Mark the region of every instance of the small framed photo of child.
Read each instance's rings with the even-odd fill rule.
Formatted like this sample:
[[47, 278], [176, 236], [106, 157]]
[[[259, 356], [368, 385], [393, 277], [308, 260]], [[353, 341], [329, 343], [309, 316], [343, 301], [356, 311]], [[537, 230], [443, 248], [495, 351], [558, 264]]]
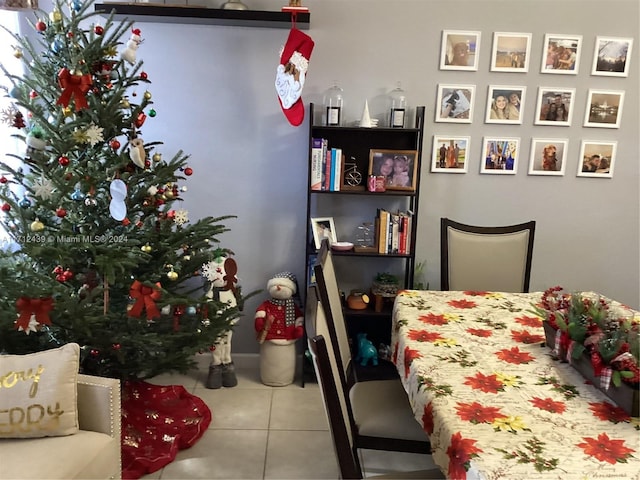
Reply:
[[381, 176], [385, 176], [385, 190], [398, 190], [415, 192], [417, 181], [417, 173], [418, 163], [416, 150], [386, 150], [370, 149], [369, 175]]

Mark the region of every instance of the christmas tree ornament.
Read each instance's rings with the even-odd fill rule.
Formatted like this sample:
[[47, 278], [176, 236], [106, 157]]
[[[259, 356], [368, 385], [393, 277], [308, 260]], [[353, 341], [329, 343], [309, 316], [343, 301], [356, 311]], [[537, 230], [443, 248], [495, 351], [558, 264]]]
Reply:
[[18, 318], [15, 322], [15, 328], [19, 331], [23, 331], [28, 335], [30, 331], [37, 331], [38, 325], [51, 325], [51, 320], [48, 313], [53, 309], [54, 303], [52, 297], [30, 298], [32, 297], [21, 296], [16, 302], [16, 306], [19, 314]]
[[135, 302], [127, 312], [128, 316], [138, 318], [142, 315], [142, 311], [145, 310], [147, 315], [147, 319], [150, 320], [160, 317], [160, 313], [155, 303], [161, 298], [161, 284], [157, 283], [152, 287], [145, 285], [138, 280], [134, 280], [130, 287], [129, 295]]
[[8, 203], [3, 203], [3, 204], [0, 208], [1, 210], [5, 212], [9, 212], [11, 209], [11, 205]]
[[35, 25], [36, 30], [42, 33], [43, 32], [47, 29], [47, 27], [46, 23], [41, 20], [39, 20]]
[[148, 74], [146, 72], [142, 71], [140, 74], [140, 78], [143, 80], [147, 80], [148, 78]]
[[38, 93], [34, 90], [31, 90], [29, 94], [29, 97], [32, 99], [34, 99], [38, 97]]
[[151, 253], [153, 250], [149, 243], [147, 243], [141, 247], [141, 250], [146, 253]]
[[141, 168], [145, 167], [146, 152], [144, 148], [144, 142], [140, 137], [136, 137], [129, 141], [129, 155], [133, 163], [137, 166]]
[[104, 32], [104, 28], [100, 25], [96, 25], [94, 28], [94, 33], [97, 35], [101, 36]]
[[62, 50], [65, 48], [65, 44], [63, 40], [59, 37], [57, 37], [51, 42], [50, 47], [52, 52], [58, 54]]
[[23, 53], [22, 49], [18, 48], [14, 48], [14, 52], [13, 54], [15, 58], [20, 59], [23, 57]]
[[49, 15], [50, 20], [54, 23], [58, 23], [62, 21], [62, 16], [61, 12], [57, 9], [54, 9]]
[[110, 213], [113, 218], [118, 221], [122, 221], [126, 216], [127, 208], [124, 200], [125, 200], [127, 192], [126, 184], [121, 179], [116, 179], [111, 182], [110, 187], [111, 200], [109, 207]]
[[162, 159], [162, 155], [159, 153], [155, 153], [152, 157], [153, 161], [156, 162], [160, 162]]
[[119, 149], [121, 145], [119, 141], [115, 139], [114, 139], [109, 142], [110, 147], [114, 150], [118, 150]]
[[5, 176], [0, 176], [0, 184], [5, 184], [9, 181], [8, 180]]
[[134, 122], [134, 123], [137, 128], [141, 128], [145, 121], [147, 116], [144, 112], [140, 112], [137, 116]]
[[154, 117], [155, 117], [157, 113], [156, 110], [152, 109], [150, 109], [148, 113], [149, 116], [153, 118]]
[[193, 173], [193, 169], [190, 167], [186, 167], [184, 170], [184, 174], [187, 176], [191, 176]]
[[83, 2], [80, 0], [72, 0], [71, 3], [71, 5], [73, 9], [75, 12], [79, 12], [81, 9], [83, 5]]
[[314, 40], [295, 27], [290, 30], [288, 38], [281, 52], [279, 64], [276, 70], [275, 86], [279, 102], [285, 116], [293, 126], [299, 126], [304, 118], [304, 107], [301, 97], [309, 64], [309, 60], [314, 47]]
[[16, 128], [25, 128], [26, 126], [25, 122], [24, 121], [24, 117], [22, 113], [18, 111], [15, 114], [14, 120], [12, 126]]
[[69, 107], [65, 107], [61, 110], [63, 111], [63, 116], [66, 118], [68, 118], [72, 116], [73, 114], [73, 112], [71, 108]]
[[65, 167], [69, 165], [70, 161], [68, 157], [66, 156], [61, 156], [60, 158], [59, 156], [58, 162], [61, 166]]
[[126, 45], [126, 49], [121, 52], [120, 57], [131, 65], [133, 65], [136, 61], [136, 53], [139, 46], [142, 42], [139, 29], [132, 29], [132, 34]]
[[178, 278], [178, 273], [171, 269], [167, 274], [167, 278], [172, 281], [176, 281]]
[[152, 97], [152, 96], [151, 92], [147, 91], [145, 91], [143, 95], [143, 96], [146, 100], [150, 100]]
[[129, 101], [126, 98], [121, 100], [120, 105], [123, 108], [127, 109], [131, 106]]
[[73, 98], [76, 112], [89, 107], [86, 99], [86, 95], [90, 89], [92, 84], [91, 74], [80, 74], [75, 71], [73, 75], [70, 70], [65, 67], [60, 70], [58, 74], [58, 80], [59, 86], [63, 89], [62, 93], [56, 102], [57, 105], [69, 106], [70, 102]]
[[85, 197], [84, 193], [77, 187], [76, 187], [71, 195], [71, 199], [75, 201], [82, 201]]
[[67, 210], [61, 207], [57, 209], [56, 210], [56, 216], [63, 218], [67, 215]]
[[33, 129], [27, 136], [25, 140], [27, 147], [26, 152], [28, 156], [31, 156], [38, 160], [42, 159], [42, 154], [46, 148], [47, 142], [43, 137], [42, 133], [38, 130]]
[[26, 194], [18, 203], [21, 208], [27, 208], [31, 207], [32, 203], [31, 202], [27, 197]]
[[37, 218], [30, 224], [30, 230], [34, 232], [38, 232], [43, 230], [45, 227], [43, 223]]

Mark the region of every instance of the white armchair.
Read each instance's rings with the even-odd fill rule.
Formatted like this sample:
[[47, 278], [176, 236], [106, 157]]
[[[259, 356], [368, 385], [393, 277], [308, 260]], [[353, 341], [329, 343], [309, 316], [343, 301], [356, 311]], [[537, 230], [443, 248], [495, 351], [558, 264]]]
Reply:
[[74, 435], [53, 437], [12, 439], [0, 439], [0, 479], [121, 479], [121, 404], [119, 380], [80, 374], [78, 378], [78, 411], [80, 431]]

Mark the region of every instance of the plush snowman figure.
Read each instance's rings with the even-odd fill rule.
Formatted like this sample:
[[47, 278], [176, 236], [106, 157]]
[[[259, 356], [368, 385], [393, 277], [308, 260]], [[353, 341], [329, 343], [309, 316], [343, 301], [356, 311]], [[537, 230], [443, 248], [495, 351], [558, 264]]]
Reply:
[[[212, 349], [212, 360], [210, 364], [208, 377], [205, 386], [211, 389], [218, 389], [222, 387], [233, 387], [238, 384], [234, 365], [231, 358], [231, 341], [234, 330], [230, 329], [222, 335]], [[226, 257], [221, 257], [214, 260], [211, 281], [211, 288], [207, 294], [209, 298], [215, 299], [231, 308], [237, 306], [236, 290], [237, 276], [237, 266], [234, 259]], [[238, 322], [237, 318], [232, 321], [233, 326]]]
[[122, 51], [120, 55], [122, 59], [126, 61], [132, 65], [136, 62], [136, 52], [139, 46], [142, 41], [140, 34], [141, 33], [139, 29], [133, 29], [132, 34], [130, 38], [127, 43], [125, 50]]

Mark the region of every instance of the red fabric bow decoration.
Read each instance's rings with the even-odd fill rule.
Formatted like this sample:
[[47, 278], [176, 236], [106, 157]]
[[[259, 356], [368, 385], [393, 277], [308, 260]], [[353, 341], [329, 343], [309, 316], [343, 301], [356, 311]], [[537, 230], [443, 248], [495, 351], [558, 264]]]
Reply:
[[90, 74], [78, 75], [73, 75], [66, 67], [60, 70], [58, 76], [59, 84], [63, 91], [56, 104], [66, 107], [68, 106], [72, 97], [74, 98], [75, 106], [75, 110], [78, 111], [89, 106], [85, 96], [92, 84], [92, 79]]
[[160, 317], [160, 312], [156, 306], [155, 302], [161, 298], [160, 283], [156, 283], [156, 287], [151, 287], [144, 285], [139, 280], [134, 280], [130, 288], [129, 296], [137, 300], [129, 311], [127, 316], [134, 317], [140, 317], [142, 313], [142, 309], [145, 307], [148, 321], [149, 320]]
[[17, 329], [28, 330], [31, 316], [34, 315], [38, 323], [44, 325], [51, 325], [51, 321], [48, 313], [53, 309], [53, 300], [51, 297], [43, 298], [20, 297], [16, 302], [16, 306], [19, 312], [19, 316], [15, 323]]

